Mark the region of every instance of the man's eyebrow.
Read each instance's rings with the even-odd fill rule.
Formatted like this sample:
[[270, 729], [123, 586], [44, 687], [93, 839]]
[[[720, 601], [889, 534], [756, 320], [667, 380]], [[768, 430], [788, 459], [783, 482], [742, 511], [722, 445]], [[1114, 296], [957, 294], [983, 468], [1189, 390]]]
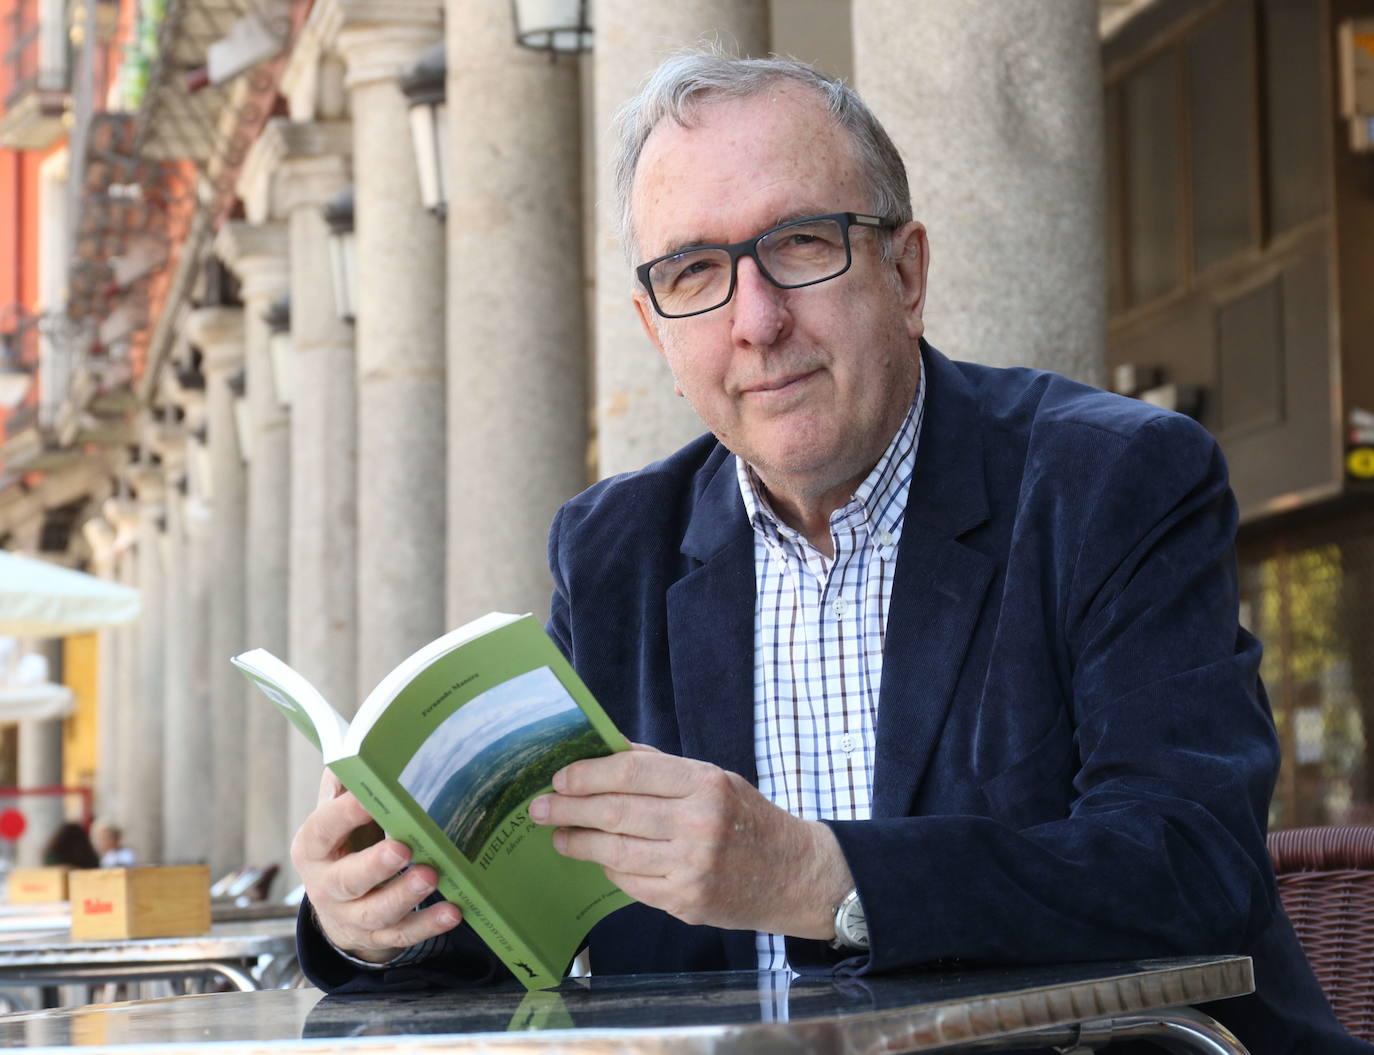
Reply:
[[[774, 215], [768, 223], [749, 237], [753, 237], [779, 226], [810, 217], [827, 214], [821, 207], [807, 205]], [[654, 258], [675, 255], [684, 251], [705, 246], [732, 244], [709, 238], [703, 235], [697, 235], [687, 238], [678, 238]]]

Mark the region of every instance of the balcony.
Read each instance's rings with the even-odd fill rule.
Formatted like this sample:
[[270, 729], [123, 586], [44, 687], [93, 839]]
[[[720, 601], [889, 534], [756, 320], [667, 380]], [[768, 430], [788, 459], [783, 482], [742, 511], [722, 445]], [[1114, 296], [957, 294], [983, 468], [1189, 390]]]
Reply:
[[0, 146], [15, 150], [42, 150], [65, 134], [64, 116], [68, 102], [67, 82], [68, 52], [62, 5], [45, 0], [15, 0], [12, 10], [5, 19], [7, 31], [0, 36], [10, 42], [0, 61], [11, 72], [10, 86], [3, 101], [4, 111], [0, 119]]

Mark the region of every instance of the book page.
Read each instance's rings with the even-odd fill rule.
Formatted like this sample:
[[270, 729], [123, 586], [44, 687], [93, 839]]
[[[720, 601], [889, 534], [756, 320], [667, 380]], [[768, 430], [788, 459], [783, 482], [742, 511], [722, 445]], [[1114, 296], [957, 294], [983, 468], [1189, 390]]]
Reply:
[[343, 755], [347, 723], [305, 678], [288, 665], [264, 649], [255, 649], [233, 657], [230, 661], [245, 674], [321, 752], [326, 763], [332, 762]]

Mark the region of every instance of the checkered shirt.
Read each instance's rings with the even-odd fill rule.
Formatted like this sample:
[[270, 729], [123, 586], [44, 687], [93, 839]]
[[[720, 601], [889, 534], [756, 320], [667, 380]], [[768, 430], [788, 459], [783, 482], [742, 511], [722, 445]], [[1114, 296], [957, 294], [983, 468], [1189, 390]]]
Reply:
[[[756, 601], [754, 632], [754, 740], [759, 789], [769, 800], [798, 817], [815, 820], [868, 818], [871, 814], [877, 712], [888, 611], [905, 508], [914, 469], [924, 407], [924, 369], [913, 404], [884, 454], [850, 499], [829, 517], [834, 558], [827, 557], [772, 512], [754, 470], [737, 458], [740, 491], [754, 534]], [[779, 935], [757, 933], [758, 968], [766, 970], [786, 968], [785, 942]]]

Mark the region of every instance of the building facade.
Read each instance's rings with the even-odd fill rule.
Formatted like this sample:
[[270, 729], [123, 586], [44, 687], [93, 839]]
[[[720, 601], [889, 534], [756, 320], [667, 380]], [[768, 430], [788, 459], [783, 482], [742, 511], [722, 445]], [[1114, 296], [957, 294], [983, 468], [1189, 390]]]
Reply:
[[[1133, 116], [1168, 109], [1133, 74], [1206, 27], [1251, 42], [1275, 9], [1317, 12], [1317, 60], [1326, 71], [1338, 26], [1355, 0], [1054, 0], [948, 0], [914, 9], [904, 0], [598, 0], [588, 22], [553, 33], [533, 9], [587, 16], [592, 4], [479, 3], [474, 0], [9, 0], [11, 69], [63, 48], [62, 71], [7, 90], [0, 126], [0, 294], [29, 320], [11, 361], [35, 381], [3, 423], [0, 542], [138, 586], [144, 601], [139, 623], [99, 634], [95, 801], [147, 861], [208, 861], [217, 875], [244, 863], [285, 863], [290, 834], [315, 802], [320, 760], [226, 663], [240, 649], [263, 646], [289, 660], [346, 713], [398, 660], [445, 629], [492, 610], [547, 612], [546, 528], [557, 505], [596, 479], [664, 456], [701, 430], [642, 334], [629, 302], [630, 272], [613, 226], [608, 129], [615, 111], [666, 52], [709, 39], [741, 54], [790, 53], [855, 82], [907, 157], [917, 215], [929, 227], [933, 261], [927, 319], [930, 340], [955, 358], [1052, 368], [1097, 384], [1113, 383], [1115, 366], [1171, 367], [1136, 351], [1159, 346], [1164, 306], [1212, 288], [1186, 260], [1173, 286], [1160, 260], [1193, 241], [1122, 255], [1153, 231], [1182, 159], [1131, 161], [1154, 197], [1123, 180], [1122, 145], [1176, 133]], [[1362, 714], [1340, 717], [1346, 799], [1324, 796], [1323, 819], [1353, 815], [1370, 803]], [[1256, 536], [1244, 559], [1251, 620], [1268, 619], [1281, 570]], [[1337, 503], [1370, 509], [1343, 479], [1339, 490], [1302, 499], [1309, 512]], [[1278, 267], [1267, 227], [1244, 244], [1254, 267]], [[1242, 495], [1249, 527], [1272, 526], [1279, 511]], [[1284, 716], [1302, 689], [1280, 669], [1275, 698]], [[1335, 96], [1320, 88], [1314, 119], [1334, 124]], [[1232, 231], [1210, 232], [1224, 266]], [[1179, 367], [1167, 380], [1206, 387]], [[1304, 801], [1302, 777], [1282, 801]]]

